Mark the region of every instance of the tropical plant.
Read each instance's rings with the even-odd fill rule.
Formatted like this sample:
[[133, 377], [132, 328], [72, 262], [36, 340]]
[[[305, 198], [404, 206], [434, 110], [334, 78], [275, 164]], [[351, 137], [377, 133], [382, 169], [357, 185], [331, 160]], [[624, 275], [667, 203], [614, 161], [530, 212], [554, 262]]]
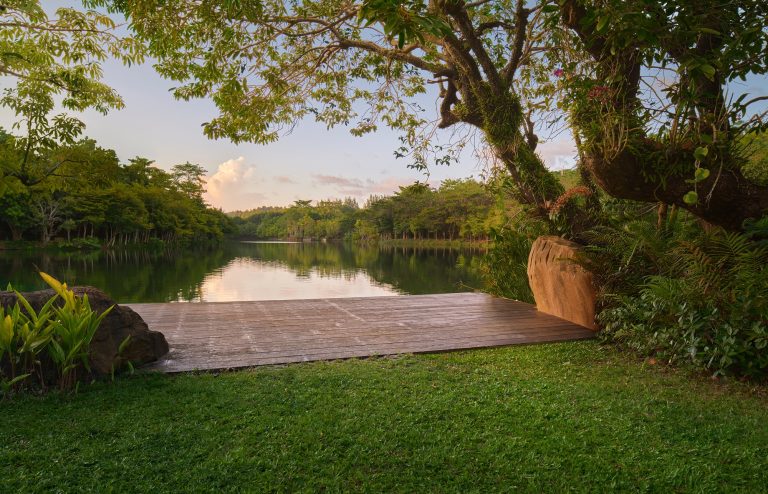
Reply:
[[56, 366], [59, 377], [59, 387], [63, 390], [71, 390], [77, 381], [79, 368], [90, 370], [89, 359], [89, 346], [102, 320], [111, 311], [112, 307], [99, 314], [92, 310], [89, 303], [87, 293], [81, 297], [76, 295], [73, 291], [68, 289], [66, 283], [62, 283], [42, 271], [40, 275], [47, 284], [52, 287], [65, 303], [59, 307], [54, 307], [53, 334], [48, 350], [50, 356]]
[[7, 396], [15, 386], [29, 376], [29, 373], [17, 375], [17, 366], [19, 358], [19, 351], [18, 351], [21, 328], [23, 324], [18, 304], [6, 312], [4, 308], [0, 306], [0, 364], [7, 362], [8, 373], [3, 372], [0, 378], [0, 383], [4, 396]]
[[486, 289], [491, 294], [525, 302], [534, 303], [533, 295], [528, 283], [527, 270], [528, 257], [531, 247], [533, 235], [520, 228], [507, 227], [502, 229], [492, 229], [491, 234], [492, 244], [483, 260], [482, 269]]
[[583, 263], [596, 274], [602, 287], [601, 296], [602, 309], [597, 318], [603, 327], [602, 337], [632, 350], [672, 363], [686, 363], [713, 373], [763, 378], [768, 374], [768, 247], [749, 234], [729, 233], [717, 228], [706, 232], [688, 218], [674, 218], [659, 222], [658, 216], [648, 213], [637, 219], [625, 219], [623, 223], [594, 232]]
[[[32, 374], [37, 372], [41, 383], [44, 387], [44, 380], [38, 356], [46, 347], [51, 340], [53, 329], [51, 318], [51, 307], [57, 297], [52, 297], [39, 311], [35, 311], [21, 294], [16, 291], [17, 303], [7, 310], [0, 306], [0, 373], [3, 373], [3, 388], [6, 393]], [[8, 376], [1, 370], [4, 366], [7, 370]]]

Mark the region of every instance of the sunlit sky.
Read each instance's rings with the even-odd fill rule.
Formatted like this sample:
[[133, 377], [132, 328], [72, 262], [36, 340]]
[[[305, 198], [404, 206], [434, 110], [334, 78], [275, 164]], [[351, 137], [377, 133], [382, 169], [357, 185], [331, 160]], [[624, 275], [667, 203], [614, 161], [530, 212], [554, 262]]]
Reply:
[[[330, 129], [311, 120], [301, 121], [277, 142], [267, 145], [243, 144], [237, 145], [227, 140], [209, 140], [203, 135], [201, 126], [218, 112], [210, 100], [176, 101], [167, 89], [174, 84], [159, 77], [150, 65], [128, 68], [113, 62], [105, 66], [105, 80], [121, 94], [126, 104], [125, 109], [103, 116], [95, 112], [87, 112], [82, 117], [87, 126], [87, 134], [103, 146], [115, 149], [122, 160], [137, 156], [149, 157], [164, 169], [188, 161], [200, 164], [209, 171], [207, 200], [213, 205], [228, 210], [249, 208], [265, 205], [286, 205], [297, 199], [321, 199], [351, 196], [362, 202], [371, 194], [388, 194], [409, 183], [426, 178], [423, 173], [407, 168], [408, 159], [395, 159], [394, 152], [400, 144], [396, 133], [384, 128], [375, 133], [360, 137], [352, 136], [344, 126]], [[485, 166], [469, 145], [458, 164], [430, 167], [429, 182], [436, 185], [445, 178], [479, 177]], [[542, 155], [553, 165], [563, 167], [573, 152], [571, 144], [566, 141], [542, 145]]]
[[[201, 125], [218, 113], [210, 100], [176, 101], [168, 90], [176, 83], [161, 78], [149, 63], [129, 68], [115, 61], [104, 63], [104, 80], [118, 91], [126, 103], [125, 109], [111, 112], [106, 116], [90, 111], [80, 115], [86, 126], [85, 134], [103, 147], [114, 149], [122, 161], [138, 156], [155, 160], [157, 166], [168, 170], [174, 165], [188, 161], [202, 165], [208, 172], [206, 198], [210, 204], [226, 211], [270, 205], [287, 205], [298, 199], [320, 199], [353, 197], [362, 203], [370, 194], [390, 194], [402, 186], [426, 178], [423, 173], [407, 168], [407, 159], [395, 159], [393, 152], [399, 145], [398, 134], [384, 129], [362, 137], [353, 137], [344, 126], [328, 130], [324, 126], [308, 120], [298, 122], [291, 133], [270, 145], [234, 144], [226, 140], [209, 140], [203, 135]], [[484, 150], [469, 145], [456, 165], [430, 167], [429, 182], [434, 185], [447, 178], [480, 177], [485, 165], [475, 154]], [[575, 149], [566, 133], [541, 144], [537, 150], [550, 168], [557, 169], [572, 166]], [[0, 109], [0, 126], [9, 129], [15, 117], [6, 109]], [[79, 2], [43, 0], [44, 7], [52, 10], [61, 5], [78, 6]], [[434, 93], [420, 102], [436, 115], [436, 99]], [[13, 79], [0, 77], [0, 88], [15, 84]]]

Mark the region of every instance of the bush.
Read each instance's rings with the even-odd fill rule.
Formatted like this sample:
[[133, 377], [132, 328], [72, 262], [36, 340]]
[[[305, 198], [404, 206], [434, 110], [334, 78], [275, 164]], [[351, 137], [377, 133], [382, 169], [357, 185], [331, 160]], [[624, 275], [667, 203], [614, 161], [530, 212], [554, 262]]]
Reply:
[[744, 234], [730, 233], [715, 229], [707, 233], [688, 218], [668, 218], [660, 223], [656, 215], [644, 214], [638, 219], [623, 221], [592, 233], [594, 242], [583, 261], [597, 276], [602, 289], [600, 295], [602, 309], [598, 316], [603, 338], [645, 355], [657, 357], [671, 363], [688, 363], [716, 374], [743, 376], [760, 379], [768, 376], [768, 247], [765, 243], [765, 219], [756, 222]]
[[534, 303], [533, 295], [528, 282], [527, 271], [527, 263], [533, 239], [541, 232], [536, 231], [534, 226], [521, 225], [516, 229], [507, 228], [500, 230], [491, 229], [491, 246], [483, 259], [482, 272], [486, 291], [498, 296], [530, 303]]
[[101, 248], [101, 244], [98, 238], [93, 237], [89, 237], [79, 238], [80, 237], [72, 239], [71, 241], [57, 241], [55, 245], [59, 248], [67, 250], [96, 250]]

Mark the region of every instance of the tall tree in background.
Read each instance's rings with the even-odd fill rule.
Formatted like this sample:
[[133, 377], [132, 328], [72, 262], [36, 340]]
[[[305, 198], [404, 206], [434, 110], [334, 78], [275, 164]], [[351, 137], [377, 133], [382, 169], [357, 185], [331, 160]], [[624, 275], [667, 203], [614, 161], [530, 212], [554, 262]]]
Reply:
[[588, 183], [592, 179], [615, 197], [680, 205], [706, 221], [738, 230], [746, 218], [759, 217], [768, 209], [768, 187], [750, 182], [741, 172], [746, 157], [739, 145], [744, 135], [765, 128], [763, 114], [739, 123], [763, 97], [729, 98], [728, 85], [733, 79], [766, 74], [766, 8], [761, 0], [740, 0], [727, 3], [659, 0], [541, 1], [369, 0], [361, 2], [346, 0], [231, 2], [171, 0], [119, 0], [107, 2], [127, 14], [136, 33], [149, 45], [161, 75], [183, 83], [174, 90], [178, 99], [213, 97], [221, 114], [203, 126], [208, 137], [265, 143], [278, 139], [281, 130], [308, 116], [328, 125], [351, 124], [356, 134], [372, 131], [381, 123], [403, 131], [408, 145], [419, 150], [418, 134], [426, 122], [412, 97], [426, 91], [427, 83], [439, 86], [439, 128], [465, 124], [478, 129], [513, 179], [517, 198], [541, 218], [570, 213], [566, 203], [577, 194], [566, 194], [535, 152], [538, 140], [533, 119], [558, 98], [567, 107]]
[[202, 195], [205, 191], [205, 179], [206, 171], [200, 164], [193, 164], [189, 162], [182, 164], [176, 165], [172, 168], [171, 173], [175, 187], [191, 199], [203, 203]]

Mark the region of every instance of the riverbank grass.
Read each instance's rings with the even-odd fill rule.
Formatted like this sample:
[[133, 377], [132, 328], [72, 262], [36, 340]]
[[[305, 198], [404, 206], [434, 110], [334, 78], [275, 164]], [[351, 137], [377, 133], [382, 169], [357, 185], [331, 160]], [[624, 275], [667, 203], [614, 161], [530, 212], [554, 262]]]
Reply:
[[85, 387], [75, 396], [22, 397], [0, 403], [0, 473], [4, 492], [81, 491], [108, 492], [213, 492], [271, 491], [468, 492], [519, 491], [542, 492], [599, 492], [611, 490], [669, 492], [764, 492], [768, 483], [768, 401], [764, 390], [737, 383], [723, 383], [636, 362], [592, 341], [441, 354], [302, 364], [218, 374], [140, 375]]

